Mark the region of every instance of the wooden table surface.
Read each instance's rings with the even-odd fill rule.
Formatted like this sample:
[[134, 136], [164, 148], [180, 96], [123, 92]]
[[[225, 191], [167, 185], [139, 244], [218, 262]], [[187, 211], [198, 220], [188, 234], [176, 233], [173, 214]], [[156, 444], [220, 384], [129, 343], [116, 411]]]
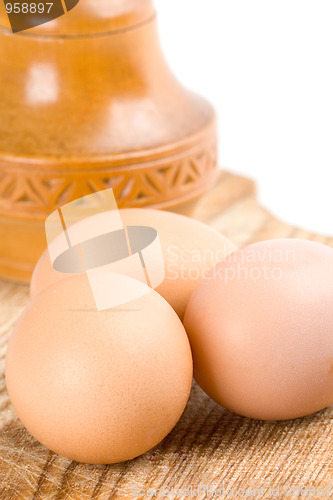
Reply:
[[[161, 489], [160, 498], [214, 498], [228, 498], [296, 498], [299, 489], [303, 486], [302, 495], [306, 498], [333, 498], [333, 406], [306, 418], [282, 422], [263, 422], [237, 416], [216, 404], [194, 383], [189, 403], [180, 421], [171, 433], [153, 450], [134, 460], [117, 465], [99, 466], [80, 464], [60, 457], [48, 450], [27, 433], [14, 413], [7, 394], [4, 376], [4, 360], [8, 338], [18, 316], [28, 302], [28, 288], [24, 285], [0, 281], [0, 428], [0, 499], [126, 499], [152, 497], [154, 490]], [[223, 172], [216, 186], [197, 203], [192, 212], [192, 216], [209, 224], [225, 234], [239, 246], [265, 239], [283, 237], [296, 237], [310, 239], [333, 246], [333, 238], [325, 238], [291, 226], [278, 220], [258, 204], [255, 187], [252, 181]]]

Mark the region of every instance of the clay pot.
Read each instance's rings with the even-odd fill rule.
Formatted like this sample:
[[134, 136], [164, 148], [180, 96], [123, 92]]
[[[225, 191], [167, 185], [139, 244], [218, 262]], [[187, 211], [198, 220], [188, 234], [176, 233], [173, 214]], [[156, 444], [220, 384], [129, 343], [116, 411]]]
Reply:
[[21, 280], [29, 280], [34, 265], [45, 246], [44, 223], [47, 216], [59, 206], [92, 192], [112, 187], [119, 207], [143, 207], [168, 208], [177, 206], [196, 197], [210, 185], [216, 173], [216, 135], [214, 110], [206, 101], [185, 89], [170, 72], [159, 46], [154, 9], [151, 0], [80, 0], [78, 6], [63, 16], [43, 25], [15, 34], [11, 33], [3, 1], [0, 5], [0, 275]]

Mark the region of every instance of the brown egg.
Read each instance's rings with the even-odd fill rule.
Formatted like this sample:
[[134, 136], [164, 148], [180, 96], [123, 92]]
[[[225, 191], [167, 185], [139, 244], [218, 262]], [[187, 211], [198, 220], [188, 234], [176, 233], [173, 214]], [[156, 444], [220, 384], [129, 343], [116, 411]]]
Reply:
[[320, 244], [303, 240], [282, 239], [257, 243], [236, 252], [217, 265], [200, 284], [189, 301], [184, 322], [191, 343], [194, 365], [194, 377], [206, 393], [223, 406], [241, 415], [258, 419], [279, 420], [301, 417], [315, 412], [333, 404], [333, 249]]
[[[122, 209], [120, 213], [124, 225], [144, 225], [153, 227], [157, 230], [162, 247], [165, 264], [166, 276], [162, 284], [156, 289], [170, 304], [182, 320], [188, 300], [199, 282], [214, 265], [235, 250], [236, 248], [228, 239], [215, 230], [204, 224], [184, 216], [165, 211], [146, 209]], [[47, 249], [42, 255], [35, 268], [31, 281], [30, 294], [32, 298], [36, 296], [43, 289], [68, 275], [55, 271], [51, 264]], [[108, 213], [102, 213], [99, 219], [99, 224], [103, 227], [108, 217]]]
[[42, 292], [32, 301], [20, 318], [10, 339], [6, 359], [6, 378], [8, 391], [13, 405], [20, 419], [33, 436], [51, 450], [70, 459], [90, 463], [103, 464], [119, 462], [134, 458], [152, 448], [168, 434], [180, 418], [189, 397], [192, 377], [192, 359], [189, 343], [181, 321], [166, 301], [152, 289], [140, 298], [117, 308], [97, 312], [87, 278], [84, 274], [59, 281]]

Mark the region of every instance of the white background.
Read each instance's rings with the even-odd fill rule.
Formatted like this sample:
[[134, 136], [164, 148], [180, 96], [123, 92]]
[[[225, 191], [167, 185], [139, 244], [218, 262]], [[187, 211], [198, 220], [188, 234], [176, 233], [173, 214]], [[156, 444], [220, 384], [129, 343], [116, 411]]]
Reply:
[[308, 229], [333, 236], [333, 0], [155, 0], [163, 49], [173, 71], [186, 86], [208, 98], [216, 108], [219, 120], [220, 164], [232, 171], [254, 178], [258, 183], [261, 202], [282, 219]]

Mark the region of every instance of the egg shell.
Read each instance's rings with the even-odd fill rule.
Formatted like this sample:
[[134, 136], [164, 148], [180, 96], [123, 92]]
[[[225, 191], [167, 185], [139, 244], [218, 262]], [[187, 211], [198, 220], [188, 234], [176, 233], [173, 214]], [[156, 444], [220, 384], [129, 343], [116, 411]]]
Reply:
[[146, 452], [162, 440], [176, 424], [184, 409], [189, 396], [192, 378], [192, 360], [190, 347], [183, 325], [176, 314], [165, 300], [153, 290], [149, 290], [148, 294], [120, 307], [97, 312], [86, 275], [78, 275], [59, 281], [42, 292], [34, 299], [19, 319], [10, 338], [6, 358], [6, 380], [10, 399], [20, 419], [33, 436], [51, 450], [70, 459], [85, 463], [103, 464], [119, 462], [133, 458]]
[[[123, 209], [119, 211], [124, 225], [141, 225], [153, 227], [157, 230], [161, 244], [165, 263], [166, 278], [156, 289], [169, 303], [177, 313], [182, 320], [187, 303], [196, 286], [205, 275], [215, 264], [234, 251], [236, 247], [225, 237], [217, 231], [202, 223], [184, 216], [164, 211], [148, 209]], [[49, 285], [68, 276], [53, 269], [47, 249], [40, 258], [34, 270], [30, 287], [30, 297], [34, 297]], [[108, 213], [102, 213], [98, 220], [102, 230], [108, 217]]]
[[333, 249], [318, 243], [302, 240], [282, 239], [257, 243], [237, 251], [218, 264], [200, 284], [191, 297], [186, 312], [184, 322], [191, 344], [194, 363], [194, 376], [205, 392], [223, 406], [241, 415], [257, 419], [278, 420], [301, 417], [315, 412], [333, 404]]

